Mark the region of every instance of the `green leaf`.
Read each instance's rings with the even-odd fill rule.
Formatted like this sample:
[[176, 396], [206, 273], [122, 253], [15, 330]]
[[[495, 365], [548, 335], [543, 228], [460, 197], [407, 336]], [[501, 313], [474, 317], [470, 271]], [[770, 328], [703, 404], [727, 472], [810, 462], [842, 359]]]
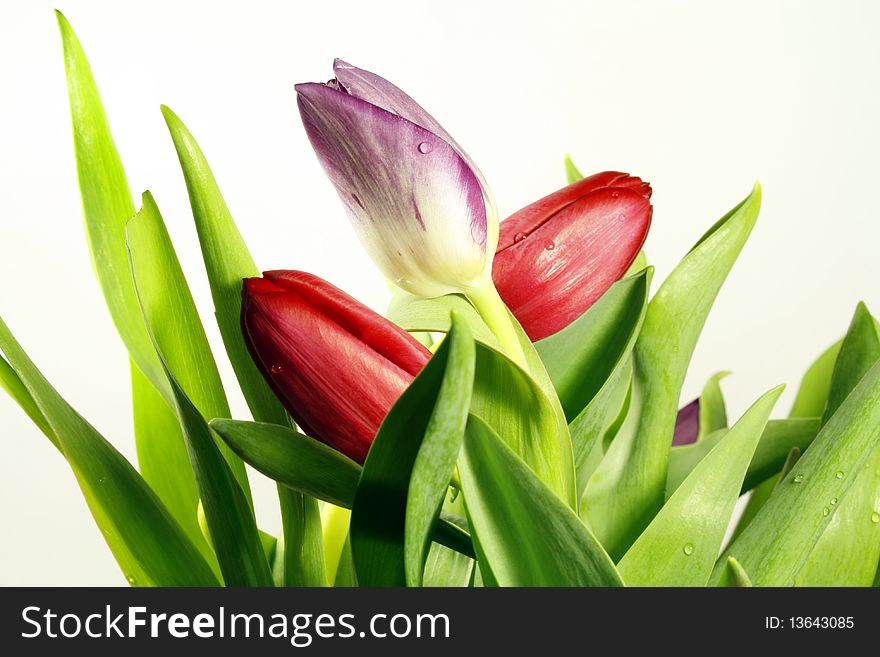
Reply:
[[404, 558], [407, 586], [421, 586], [427, 554], [431, 544], [431, 534], [442, 507], [460, 450], [469, 411], [473, 389], [475, 369], [475, 344], [464, 320], [453, 314], [452, 328], [446, 339], [450, 344], [443, 380], [426, 430], [412, 467], [406, 499], [406, 509], [404, 529]]
[[386, 317], [406, 330], [413, 333], [435, 332], [444, 333], [449, 332], [451, 312], [455, 311], [468, 326], [476, 341], [499, 351], [501, 350], [497, 339], [468, 300], [460, 295], [451, 295], [430, 299], [419, 298], [396, 288], [388, 309]]
[[291, 489], [346, 508], [350, 508], [361, 472], [361, 467], [346, 456], [323, 443], [299, 433], [289, 427], [263, 423], [214, 418], [209, 425], [237, 455], [258, 471], [275, 481]]
[[797, 447], [792, 447], [780, 473], [765, 480], [752, 490], [745, 508], [739, 518], [731, 535], [731, 542], [736, 539], [754, 518], [772, 494], [775, 489], [785, 478], [802, 454], [801, 449]]
[[[821, 430], [811, 445], [753, 520], [725, 552], [722, 562], [729, 556], [734, 556], [748, 572], [756, 586], [790, 586], [793, 582], [854, 481], [862, 470], [880, 439], [880, 362], [869, 371]], [[720, 568], [716, 568], [712, 581], [720, 579]]]
[[819, 417], [823, 415], [830, 388], [834, 365], [842, 344], [842, 339], [824, 351], [808, 369], [802, 380], [790, 413], [790, 417]]
[[729, 557], [721, 580], [718, 586], [729, 587], [753, 587], [752, 582], [742, 565], [733, 557]]
[[572, 509], [538, 478], [528, 466], [509, 448], [487, 424], [474, 415], [469, 420], [459, 465], [470, 525], [484, 583], [488, 585], [513, 586], [622, 586], [623, 582], [609, 556]]
[[716, 224], [685, 257], [663, 284], [650, 302], [634, 351], [634, 378], [631, 414], [612, 443], [605, 458], [587, 484], [585, 499], [588, 521], [613, 558], [620, 558], [658, 512], [665, 498], [668, 456], [683, 381], [698, 338], [715, 298], [757, 220], [761, 194], [757, 184], [751, 194]]
[[[230, 412], [218, 371], [192, 297], [158, 208], [149, 192], [143, 194], [143, 207], [129, 223], [127, 230], [131, 270], [137, 287], [138, 297], [146, 324], [169, 370], [203, 418], [230, 417]], [[222, 443], [222, 451], [246, 498], [250, 501], [250, 490], [243, 462]], [[181, 405], [175, 393], [175, 401], [179, 411]]]
[[495, 339], [479, 315], [466, 299], [455, 294], [431, 299], [419, 299], [398, 293], [389, 310], [389, 317], [407, 331], [446, 333], [449, 329], [451, 311], [456, 311], [469, 328], [477, 342], [477, 365], [471, 411], [487, 422], [535, 471], [554, 490], [575, 509], [577, 501], [571, 441], [564, 413], [550, 378], [536, 350], [514, 318], [510, 316], [524, 352], [529, 372], [525, 372], [502, 354]]
[[31, 362], [4, 323], [0, 319], [0, 348], [55, 437], [60, 450], [69, 463], [96, 522], [120, 567], [132, 585], [149, 586], [216, 586], [218, 582], [211, 568], [156, 495], [124, 457], [62, 399]]
[[763, 395], [727, 433], [725, 437], [697, 465], [627, 552], [618, 565], [622, 577], [630, 586], [705, 586], [711, 574], [738, 497], [747, 468], [772, 410], [782, 391], [782, 385]]
[[[193, 530], [198, 499], [194, 497], [195, 485], [179, 426], [168, 421], [174, 403], [168, 384], [145, 330], [129, 269], [126, 250], [125, 225], [136, 212], [122, 163], [114, 143], [95, 81], [83, 50], [69, 23], [60, 12], [56, 12], [62, 41], [73, 128], [74, 147], [85, 220], [86, 235], [94, 269], [112, 318], [134, 364], [132, 368], [133, 406], [139, 466], [146, 479], [195, 543], [204, 551], [205, 543], [200, 532]], [[148, 391], [143, 376], [154, 386], [165, 401], [166, 409], [155, 402], [156, 394]]]
[[19, 406], [56, 448], [61, 450], [61, 446], [54, 432], [26, 387], [10, 364], [4, 359], [0, 357], [0, 385]]
[[[468, 587], [476, 563], [472, 558], [437, 543], [431, 543], [425, 565], [422, 585], [426, 587]], [[443, 505], [444, 512], [456, 514], [463, 517], [466, 513], [463, 495], [450, 493]]]
[[[201, 413], [189, 399], [168, 368], [165, 369], [177, 401], [177, 408], [210, 534], [210, 539], [216, 553], [225, 584], [229, 586], [273, 586], [273, 580], [250, 502], [235, 477]], [[164, 361], [161, 345], [157, 342], [157, 349]]]
[[617, 399], [618, 381], [629, 374], [629, 359], [644, 317], [653, 269], [649, 267], [636, 275], [617, 282], [591, 307], [571, 324], [552, 336], [538, 342], [535, 346], [546, 367], [570, 425], [575, 467], [578, 473], [578, 494], [587, 482], [584, 465], [597, 440], [620, 406]]
[[[242, 279], [261, 275], [231, 215], [207, 161], [194, 137], [180, 119], [169, 108], [162, 106], [162, 112], [174, 144], [185, 180], [215, 309], [215, 315], [226, 352], [253, 417], [256, 421], [282, 425], [291, 424], [288, 415], [257, 369], [244, 342], [240, 326]], [[319, 515], [317, 501], [301, 498], [290, 489], [278, 489], [284, 531], [289, 533], [281, 539], [286, 549], [280, 554], [290, 561], [282, 570], [286, 575], [283, 580], [291, 585], [325, 579], [324, 570], [315, 566], [324, 561], [313, 556], [321, 550]], [[311, 565], [315, 571], [308, 573], [298, 573], [294, 571]]]
[[436, 520], [454, 468], [468, 415], [474, 373], [474, 342], [465, 322], [453, 314], [451, 331], [429, 362], [390, 410], [380, 428], [368, 454], [355, 495], [351, 518], [350, 537], [357, 579], [361, 586], [400, 586], [420, 583], [427, 551], [428, 536]]
[[275, 556], [273, 578], [278, 586], [301, 587], [321, 587], [327, 585], [323, 550], [322, 529], [320, 513], [315, 499], [280, 485], [278, 490], [281, 512], [282, 532], [279, 538]]
[[[811, 443], [820, 429], [819, 418], [793, 418], [795, 419], [772, 420], [768, 422], [751, 462], [743, 484], [742, 492], [746, 492], [758, 485], [769, 477], [775, 477], [782, 467], [790, 450], [795, 446], [803, 452]], [[667, 486], [667, 497], [671, 495], [699, 462], [726, 435], [726, 430], [718, 430], [696, 443], [673, 447], [670, 451]]]
[[[797, 577], [797, 584], [801, 586], [871, 586], [880, 556], [880, 524], [872, 521], [872, 515], [880, 510], [880, 449], [875, 448], [844, 499], [840, 501], [838, 508]], [[880, 338], [875, 321], [863, 303], [859, 303], [835, 363], [823, 421], [830, 419], [853, 389], [880, 357]]]
[[177, 416], [150, 381], [132, 363], [131, 370], [135, 440], [139, 469], [144, 478], [172, 512], [177, 521], [208, 562], [219, 576], [219, 567], [212, 549], [206, 540], [199, 526], [197, 513], [199, 501], [198, 490]]
[[574, 163], [569, 154], [567, 154], [565, 158], [565, 170], [568, 184], [572, 184], [582, 179], [583, 176]]
[[700, 396], [698, 441], [715, 431], [727, 428], [727, 418], [725, 402], [719, 385], [719, 381], [731, 373], [723, 370], [711, 376], [705, 385]]
[[644, 315], [653, 268], [649, 268], [632, 277], [625, 278], [612, 285], [598, 301], [572, 323], [557, 333], [536, 343], [535, 347], [547, 370], [569, 422], [577, 418], [602, 389], [631, 351]]

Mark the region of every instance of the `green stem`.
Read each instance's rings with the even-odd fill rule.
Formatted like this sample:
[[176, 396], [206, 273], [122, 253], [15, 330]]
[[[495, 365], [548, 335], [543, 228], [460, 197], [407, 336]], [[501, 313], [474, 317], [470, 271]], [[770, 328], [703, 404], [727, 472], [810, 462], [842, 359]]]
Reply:
[[466, 295], [481, 316], [485, 323], [497, 338], [504, 353], [519, 366], [528, 371], [524, 353], [507, 308], [501, 299], [493, 283], [490, 281], [482, 286], [469, 289]]

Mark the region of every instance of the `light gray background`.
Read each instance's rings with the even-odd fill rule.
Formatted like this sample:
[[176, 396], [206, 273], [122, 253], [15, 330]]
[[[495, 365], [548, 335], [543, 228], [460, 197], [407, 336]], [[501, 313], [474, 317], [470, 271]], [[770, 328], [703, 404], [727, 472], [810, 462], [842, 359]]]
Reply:
[[[695, 355], [682, 400], [694, 397], [709, 374], [725, 368], [735, 373], [723, 383], [733, 418], [771, 385], [790, 383], [776, 414], [786, 413], [797, 382], [812, 358], [843, 333], [858, 299], [880, 312], [880, 288], [875, 276], [880, 99], [880, 3], [872, 2], [431, 2], [86, 2], [59, 0], [89, 55], [134, 192], [150, 188], [162, 210], [217, 354], [222, 353], [183, 182], [158, 106], [166, 102], [186, 121], [205, 151], [250, 248], [262, 268], [298, 268], [318, 273], [379, 310], [388, 296], [383, 282], [360, 248], [306, 141], [296, 112], [294, 82], [329, 79], [334, 55], [378, 72], [402, 86], [435, 115], [477, 161], [493, 187], [503, 216], [563, 184], [562, 156], [570, 151], [585, 173], [615, 168], [645, 177], [654, 185], [655, 214], [647, 249], [660, 281], [709, 225], [747, 194], [756, 178], [764, 185], [765, 201], [759, 223], [715, 306]], [[72, 404], [127, 455], [133, 456], [127, 358], [104, 307], [84, 242], [60, 46], [51, 3], [18, 1], [0, 8], [0, 222], [0, 312], [47, 377]], [[124, 584], [65, 463], [9, 399], [0, 395], [0, 584]], [[272, 484], [255, 477], [260, 522], [268, 531], [278, 528]], [[227, 363], [219, 358], [235, 414], [247, 416]]]

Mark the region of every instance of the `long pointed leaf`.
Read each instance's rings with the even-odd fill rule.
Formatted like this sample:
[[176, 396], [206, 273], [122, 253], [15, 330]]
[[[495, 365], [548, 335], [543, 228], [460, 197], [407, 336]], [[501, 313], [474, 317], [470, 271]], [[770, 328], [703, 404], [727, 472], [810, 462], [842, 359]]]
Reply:
[[[355, 495], [351, 518], [350, 537], [356, 574], [360, 586], [399, 586], [420, 581], [424, 563], [427, 536], [433, 525], [453, 470], [467, 419], [474, 368], [473, 338], [462, 320], [453, 314], [450, 333], [424, 368], [391, 409], [382, 424], [367, 457]], [[424, 461], [432, 455], [440, 459], [435, 473], [428, 472]], [[410, 492], [417, 496], [410, 512], [407, 498]], [[422, 457], [421, 448], [426, 445], [428, 453]]]
[[[203, 418], [230, 417], [230, 412], [218, 371], [192, 297], [158, 208], [147, 191], [143, 197], [143, 207], [129, 223], [127, 230], [131, 269], [137, 288], [139, 302], [148, 328], [169, 370]], [[243, 462], [221, 442], [224, 455], [245, 495], [250, 501], [250, 490]], [[175, 400], [179, 411], [181, 405], [175, 393]]]
[[623, 583], [612, 561], [597, 540], [568, 505], [535, 476], [533, 472], [497, 435], [486, 423], [473, 415], [468, 424], [460, 463], [461, 477], [471, 530], [485, 584], [505, 586], [619, 586]]
[[[749, 525], [724, 553], [722, 562], [729, 556], [734, 556], [748, 572], [756, 586], [790, 586], [842, 501], [880, 439], [880, 363], [873, 366], [821, 430], [809, 448]], [[717, 581], [722, 574], [717, 566], [712, 581]]]
[[[242, 279], [261, 274], [235, 224], [207, 161], [194, 137], [180, 119], [169, 108], [162, 106], [162, 112], [174, 144], [185, 180], [215, 309], [215, 315], [227, 354], [253, 417], [256, 421], [284, 425], [290, 422], [286, 412], [274, 395], [255, 366], [244, 342], [240, 326]], [[299, 496], [290, 489], [283, 488], [278, 491], [283, 523], [282, 580], [289, 585], [301, 585], [305, 582], [325, 581], [324, 571], [315, 564], [323, 564], [323, 558], [301, 558], [296, 555], [314, 555], [321, 550], [319, 515], [316, 501]], [[298, 568], [313, 568], [313, 572], [298, 572]]]
[[704, 586], [711, 574], [739, 494], [744, 476], [771, 412], [782, 391], [781, 385], [761, 397], [727, 433], [723, 440], [703, 458], [663, 507], [618, 564], [622, 577], [630, 586]]
[[149, 586], [216, 586], [218, 582], [210, 567], [156, 495], [124, 457], [62, 399], [32, 363], [0, 318], [0, 348], [56, 437], [58, 446], [70, 465], [96, 522], [119, 565], [132, 585]]
[[619, 559], [660, 509], [665, 498], [668, 455], [678, 408], [680, 392], [694, 348], [712, 305], [757, 219], [761, 196], [760, 188], [757, 184], [751, 194], [709, 230], [669, 276], [650, 302], [634, 352], [635, 368], [632, 421], [627, 421], [612, 444], [603, 462], [588, 482], [585, 501], [588, 521], [612, 556]]
[[[797, 584], [803, 586], [871, 586], [880, 556], [880, 523], [873, 522], [872, 515], [880, 510], [880, 449], [875, 448], [861, 472], [855, 475], [856, 480], [839, 507], [798, 575]], [[858, 383], [880, 357], [880, 338], [875, 321], [863, 303], [859, 303], [834, 365], [823, 421], [827, 422]]]

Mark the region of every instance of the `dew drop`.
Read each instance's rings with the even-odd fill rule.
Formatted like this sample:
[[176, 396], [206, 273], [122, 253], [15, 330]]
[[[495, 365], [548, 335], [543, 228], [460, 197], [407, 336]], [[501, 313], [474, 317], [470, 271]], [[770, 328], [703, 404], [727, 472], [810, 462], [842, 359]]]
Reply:
[[694, 551], [694, 546], [692, 543], [688, 543], [684, 545], [683, 550], [684, 554], [688, 556], [692, 555]]
[[876, 523], [874, 524], [880, 523], [880, 513], [876, 512], [872, 512], [871, 519], [872, 523]]
[[275, 364], [277, 365], [272, 365], [270, 368], [270, 372], [273, 374], [279, 374], [283, 371], [283, 367], [280, 365]]
[[837, 498], [832, 498], [830, 502], [830, 503], [832, 506], [837, 504], [838, 500]]
[[615, 190], [611, 194], [612, 198], [618, 198], [620, 194], [620, 192]]
[[830, 511], [829, 507], [825, 507], [823, 510], [823, 517], [827, 517], [830, 513]]
[[528, 235], [528, 233], [524, 232], [519, 232], [515, 234], [514, 238], [514, 242], [515, 244], [520, 242], [525, 239]]
[[835, 476], [836, 476], [837, 479], [843, 479], [844, 477], [844, 472], [842, 471], [838, 471]]
[[126, 579], [130, 586], [136, 586], [137, 582], [135, 578], [131, 575], [126, 575]]
[[794, 483], [801, 483], [804, 479], [804, 475], [802, 474], [798, 474], [793, 478]]
[[429, 154], [433, 149], [433, 145], [429, 142], [421, 142], [418, 147], [419, 152], [423, 154]]

